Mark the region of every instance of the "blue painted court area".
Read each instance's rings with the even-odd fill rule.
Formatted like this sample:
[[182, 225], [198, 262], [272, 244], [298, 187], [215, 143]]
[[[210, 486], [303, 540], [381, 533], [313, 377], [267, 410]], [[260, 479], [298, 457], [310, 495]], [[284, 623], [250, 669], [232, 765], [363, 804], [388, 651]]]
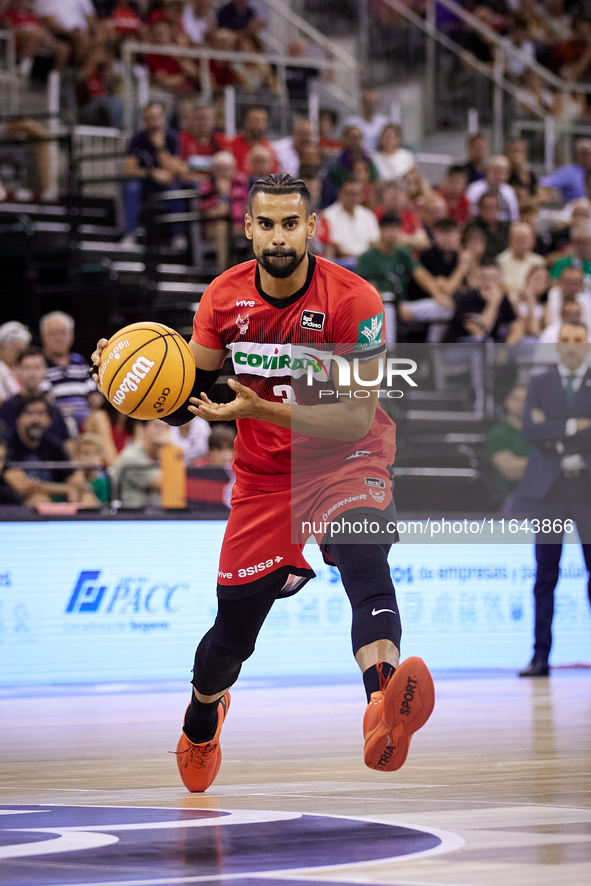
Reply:
[[364, 863], [437, 851], [443, 841], [439, 835], [413, 827], [332, 816], [244, 810], [185, 810], [165, 808], [65, 806], [4, 806], [0, 806], [0, 882], [17, 886], [55, 886], [135, 884], [208, 883], [266, 883], [280, 882], [266, 876], [260, 880], [255, 875], [306, 868], [309, 874], [316, 868], [338, 865]]

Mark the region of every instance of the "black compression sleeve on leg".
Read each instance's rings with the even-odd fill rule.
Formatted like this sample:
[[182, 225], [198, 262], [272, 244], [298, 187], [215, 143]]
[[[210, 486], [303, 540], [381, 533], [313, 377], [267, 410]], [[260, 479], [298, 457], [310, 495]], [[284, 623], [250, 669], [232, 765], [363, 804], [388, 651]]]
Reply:
[[352, 638], [354, 655], [363, 647], [381, 639], [390, 639], [399, 650], [400, 646], [401, 628], [400, 617], [387, 557], [391, 545], [371, 544], [328, 544], [327, 550], [340, 572], [344, 586], [352, 607]]
[[280, 579], [259, 592], [245, 598], [237, 599], [218, 598], [218, 612], [213, 626], [203, 638], [196, 651], [192, 683], [199, 693], [210, 697], [232, 686], [237, 679], [243, 662], [252, 655], [258, 634], [285, 581], [285, 576], [281, 575]]
[[204, 391], [207, 395], [216, 382], [222, 369], [207, 371], [196, 368], [195, 383], [189, 396], [185, 402], [175, 411], [162, 419], [167, 424], [175, 426], [180, 426], [185, 424], [192, 420], [195, 416], [188, 408], [190, 398], [199, 396]]

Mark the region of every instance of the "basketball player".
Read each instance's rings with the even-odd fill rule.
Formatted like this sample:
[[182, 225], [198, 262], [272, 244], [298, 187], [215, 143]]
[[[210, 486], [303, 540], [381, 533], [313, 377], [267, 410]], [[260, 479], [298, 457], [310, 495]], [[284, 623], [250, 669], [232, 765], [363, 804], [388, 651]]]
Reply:
[[[387, 559], [391, 541], [396, 540], [390, 469], [395, 453], [395, 426], [378, 405], [378, 389], [365, 386], [368, 397], [352, 397], [329, 376], [331, 353], [355, 362], [359, 378], [376, 381], [376, 362], [385, 350], [382, 301], [374, 288], [358, 276], [308, 252], [307, 243], [315, 236], [316, 219], [305, 183], [285, 174], [260, 179], [252, 186], [244, 225], [256, 258], [224, 271], [205, 291], [195, 318], [191, 347], [197, 367], [193, 396], [165, 421], [181, 425], [196, 415], [211, 421], [237, 421], [234, 467], [236, 482], [220, 559], [217, 590], [218, 610], [214, 624], [201, 641], [195, 654], [193, 690], [176, 753], [181, 778], [189, 791], [205, 791], [215, 779], [221, 762], [220, 732], [231, 702], [228, 690], [237, 679], [243, 662], [254, 652], [256, 638], [275, 600], [296, 593], [314, 574], [302, 553], [307, 536], [315, 534], [326, 562], [337, 566], [352, 607], [352, 649], [362, 672], [368, 703], [364, 718], [365, 762], [370, 768], [391, 772], [404, 764], [412, 734], [426, 722], [435, 703], [432, 679], [422, 659], [412, 658], [399, 665], [401, 623]], [[236, 396], [230, 403], [216, 404], [208, 397], [229, 352], [238, 378], [228, 382]], [[376, 535], [352, 536], [350, 527], [365, 520], [380, 528]], [[301, 519], [313, 526], [313, 533], [303, 528], [293, 537], [290, 513], [297, 528]], [[100, 341], [92, 360], [98, 365], [105, 339]]]

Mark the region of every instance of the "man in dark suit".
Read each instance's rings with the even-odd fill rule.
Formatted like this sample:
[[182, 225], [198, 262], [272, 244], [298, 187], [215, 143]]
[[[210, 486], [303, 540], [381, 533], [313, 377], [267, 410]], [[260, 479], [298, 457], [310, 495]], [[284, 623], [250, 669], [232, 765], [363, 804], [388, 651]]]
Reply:
[[[518, 497], [532, 505], [532, 516], [540, 521], [540, 530], [536, 536], [535, 550], [537, 569], [534, 589], [535, 611], [535, 640], [533, 660], [519, 675], [526, 677], [549, 675], [548, 661], [552, 640], [551, 628], [554, 609], [554, 591], [558, 580], [565, 520], [571, 520], [576, 524], [588, 573], [591, 573], [591, 370], [587, 361], [590, 348], [587, 329], [583, 323], [573, 321], [562, 325], [556, 346], [560, 359], [558, 366], [531, 378], [523, 414], [523, 433], [531, 448], [528, 464], [518, 490]], [[591, 578], [588, 578], [588, 592], [591, 603]]]

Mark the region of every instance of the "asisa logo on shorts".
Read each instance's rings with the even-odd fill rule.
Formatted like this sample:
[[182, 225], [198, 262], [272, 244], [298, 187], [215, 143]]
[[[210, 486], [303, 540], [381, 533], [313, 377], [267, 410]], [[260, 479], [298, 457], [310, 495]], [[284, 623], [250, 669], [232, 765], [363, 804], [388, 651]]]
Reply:
[[316, 331], [320, 331], [323, 329], [325, 318], [325, 314], [321, 312], [317, 312], [309, 310], [303, 310], [301, 317], [301, 328], [311, 329]]
[[363, 321], [358, 324], [358, 336], [355, 350], [360, 351], [370, 350], [375, 348], [382, 344], [383, 316], [383, 312], [380, 313]]

